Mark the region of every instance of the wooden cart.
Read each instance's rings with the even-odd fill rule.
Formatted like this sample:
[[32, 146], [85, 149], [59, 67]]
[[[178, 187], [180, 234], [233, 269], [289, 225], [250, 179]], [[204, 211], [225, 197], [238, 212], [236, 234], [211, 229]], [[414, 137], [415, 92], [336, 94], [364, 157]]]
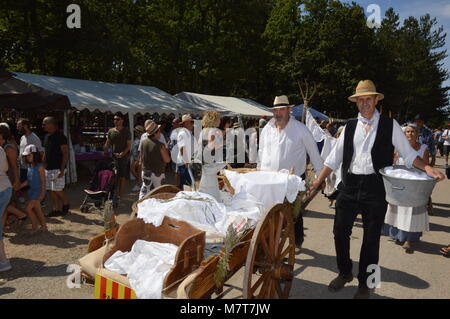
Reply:
[[[263, 299], [288, 298], [292, 284], [295, 259], [295, 243], [293, 213], [293, 204], [283, 203], [274, 206], [262, 216], [255, 228], [247, 232], [232, 250], [229, 259], [227, 272], [222, 281], [218, 283], [214, 278], [223, 254], [223, 250], [218, 254], [203, 260], [197, 265], [189, 265], [190, 269], [196, 268], [188, 274], [169, 271], [171, 281], [164, 280], [163, 288], [163, 296], [167, 298], [182, 298], [195, 299], [210, 298], [213, 294], [222, 292], [224, 283], [243, 267], [245, 267], [243, 283], [243, 297]], [[132, 218], [137, 215], [137, 204], [149, 198], [170, 199], [181, 190], [173, 185], [164, 185], [155, 189], [148, 195], [134, 204]], [[104, 238], [104, 235], [98, 235], [95, 244], [91, 241], [89, 245], [90, 250], [98, 248], [99, 238]], [[232, 188], [222, 176], [220, 183], [226, 190]], [[187, 263], [180, 258], [180, 262]], [[302, 208], [307, 206], [302, 204]], [[308, 204], [310, 199], [308, 195]]]

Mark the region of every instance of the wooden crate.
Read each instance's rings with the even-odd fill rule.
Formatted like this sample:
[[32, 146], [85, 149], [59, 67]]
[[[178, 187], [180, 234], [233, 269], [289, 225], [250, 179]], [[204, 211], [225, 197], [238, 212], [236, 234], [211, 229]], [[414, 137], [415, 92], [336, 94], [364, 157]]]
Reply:
[[[174, 264], [164, 279], [163, 286], [163, 290], [167, 289], [179, 282], [199, 267], [203, 260], [205, 243], [205, 232], [198, 229], [185, 222], [166, 217], [158, 228], [151, 224], [147, 224], [141, 219], [134, 219], [127, 222], [122, 225], [116, 235], [115, 242], [110, 251], [104, 255], [102, 264], [118, 250], [125, 252], [130, 251], [136, 240], [143, 240], [152, 242], [171, 243], [178, 246]], [[97, 299], [118, 299], [116, 297], [122, 296], [119, 291], [123, 285], [105, 276], [97, 274], [95, 284], [95, 295]]]

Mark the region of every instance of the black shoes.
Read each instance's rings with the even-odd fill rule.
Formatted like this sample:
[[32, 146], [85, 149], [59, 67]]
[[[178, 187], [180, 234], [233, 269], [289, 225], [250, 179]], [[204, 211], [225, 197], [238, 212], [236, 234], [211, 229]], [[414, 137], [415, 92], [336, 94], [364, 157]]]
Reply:
[[298, 220], [294, 222], [294, 228], [295, 242], [295, 246], [300, 250], [304, 241], [304, 235], [303, 222], [299, 220]]
[[63, 216], [68, 214], [69, 212], [69, 204], [65, 205], [63, 205], [62, 208], [62, 214]]
[[358, 287], [358, 289], [353, 298], [354, 299], [370, 299], [370, 289], [366, 287]]
[[46, 217], [55, 217], [62, 216], [62, 212], [60, 211], [53, 211], [55, 210], [51, 211], [48, 215], [47, 213]]
[[45, 216], [49, 217], [53, 217], [64, 216], [68, 214], [69, 212], [69, 205], [63, 205], [62, 207], [62, 211], [56, 211], [54, 210], [50, 212], [50, 213]]
[[345, 284], [350, 283], [353, 279], [354, 278], [352, 274], [351, 273], [347, 275], [343, 275], [339, 274], [338, 277], [337, 277], [331, 281], [328, 287], [328, 290], [331, 292], [336, 292], [342, 289], [345, 285]]

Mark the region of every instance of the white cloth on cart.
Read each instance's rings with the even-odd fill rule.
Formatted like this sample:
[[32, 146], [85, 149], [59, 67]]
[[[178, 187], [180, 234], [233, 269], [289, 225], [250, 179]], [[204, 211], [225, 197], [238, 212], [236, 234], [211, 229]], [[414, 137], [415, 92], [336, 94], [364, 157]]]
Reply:
[[131, 287], [135, 292], [137, 297], [141, 299], [161, 299], [163, 282], [167, 273], [174, 264], [178, 246], [168, 243], [150, 242], [142, 240], [137, 240], [132, 247], [131, 252], [116, 251], [104, 264], [105, 268], [111, 271], [121, 274], [126, 274], [128, 278]]
[[245, 173], [240, 173], [229, 170], [224, 170], [225, 174], [236, 194], [243, 192], [249, 194], [262, 204], [264, 211], [268, 211], [272, 206], [279, 203], [283, 203], [285, 198], [291, 203], [294, 202], [298, 194], [298, 192], [306, 190], [304, 181], [298, 176], [294, 174], [289, 174], [288, 170], [282, 170], [278, 172], [262, 171], [257, 171]]
[[147, 223], [152, 223], [156, 228], [160, 226], [165, 216], [179, 220], [185, 221], [197, 228], [206, 232], [206, 242], [218, 242], [222, 241], [230, 224], [239, 231], [246, 227], [254, 228], [262, 214], [278, 203], [282, 203], [286, 197], [291, 204], [296, 198], [298, 192], [305, 190], [304, 181], [296, 175], [289, 174], [287, 170], [278, 172], [253, 172], [242, 174], [231, 171], [225, 170], [228, 179], [235, 190], [236, 194], [222, 203], [218, 201], [211, 195], [199, 192], [186, 191], [178, 192], [174, 198], [167, 200], [151, 198], [144, 200], [137, 205], [138, 209], [137, 217], [142, 219]]
[[254, 198], [248, 194], [236, 194], [226, 205], [219, 202], [211, 195], [199, 192], [181, 191], [174, 198], [167, 200], [162, 200], [150, 198], [138, 204], [138, 212], [137, 217], [143, 219], [146, 223], [150, 223], [157, 227], [160, 226], [165, 216], [179, 220], [185, 221], [197, 228], [206, 232], [206, 237], [208, 242], [221, 241], [226, 234], [228, 226], [232, 224], [237, 228], [242, 228], [245, 224], [250, 227], [255, 226], [263, 210], [262, 205]]

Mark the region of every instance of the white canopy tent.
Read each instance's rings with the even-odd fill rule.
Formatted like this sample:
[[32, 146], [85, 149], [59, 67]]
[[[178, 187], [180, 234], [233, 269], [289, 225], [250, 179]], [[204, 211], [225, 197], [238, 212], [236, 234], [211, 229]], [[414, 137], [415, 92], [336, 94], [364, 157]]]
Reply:
[[31, 83], [47, 90], [67, 96], [70, 100], [71, 106], [79, 110], [87, 109], [91, 111], [97, 110], [103, 112], [118, 112], [127, 113], [130, 115], [149, 113], [182, 114], [186, 113], [197, 114], [202, 114], [204, 110], [186, 101], [178, 99], [166, 92], [154, 87], [148, 86], [112, 83], [57, 77], [15, 72], [16, 78], [25, 82]]
[[207, 110], [213, 109], [223, 114], [230, 114], [254, 117], [267, 116], [272, 116], [273, 114], [269, 108], [250, 99], [242, 98], [209, 95], [187, 92], [182, 92], [175, 95], [178, 98], [189, 102]]
[[[152, 113], [175, 114], [176, 116], [187, 113], [194, 114], [202, 114], [205, 110], [186, 101], [175, 98], [174, 96], [155, 87], [84, 80], [34, 74], [14, 72], [16, 79], [48, 91], [67, 96], [72, 107], [79, 110], [87, 109], [91, 111], [110, 112], [120, 112], [129, 114], [129, 128], [133, 136], [134, 120], [134, 115], [139, 114]], [[75, 161], [73, 149], [70, 146], [70, 158], [68, 166], [69, 173], [66, 179], [68, 183], [77, 181]], [[64, 113], [64, 131], [66, 136], [70, 138], [69, 126], [68, 124], [69, 114], [66, 110]]]

